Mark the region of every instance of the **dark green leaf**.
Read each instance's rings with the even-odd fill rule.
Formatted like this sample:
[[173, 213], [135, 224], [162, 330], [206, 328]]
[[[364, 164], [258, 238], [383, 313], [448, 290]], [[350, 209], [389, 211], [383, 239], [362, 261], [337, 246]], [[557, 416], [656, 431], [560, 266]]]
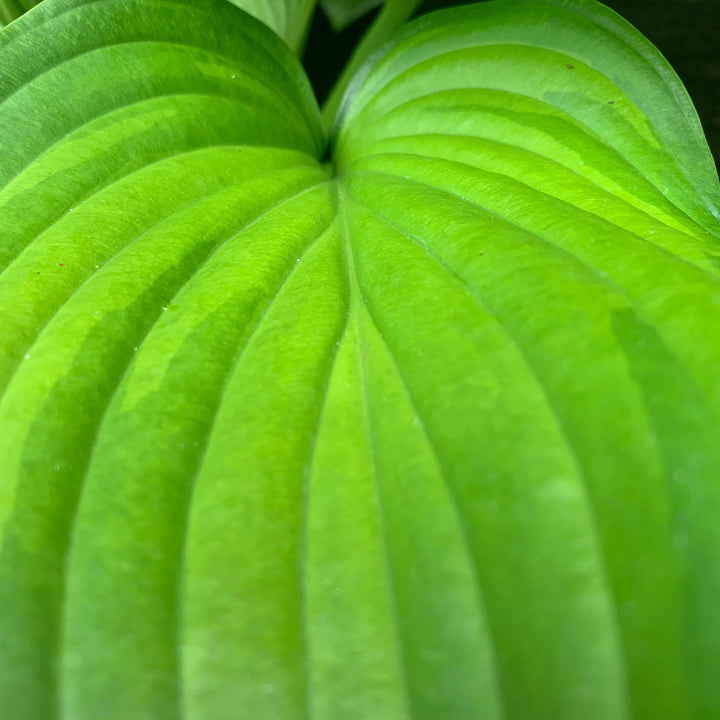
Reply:
[[356, 20], [379, 5], [382, 4], [383, 0], [320, 0], [320, 5], [327, 16], [334, 30], [338, 32], [342, 30]]
[[19, 17], [36, 4], [40, 0], [0, 0], [0, 28], [4, 25], [8, 24]]

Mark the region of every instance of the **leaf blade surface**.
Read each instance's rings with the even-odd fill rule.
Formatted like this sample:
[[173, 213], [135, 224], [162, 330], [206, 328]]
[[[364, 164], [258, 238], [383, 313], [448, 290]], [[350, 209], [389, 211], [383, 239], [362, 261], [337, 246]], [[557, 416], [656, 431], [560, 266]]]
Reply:
[[[48, 0], [0, 34], [0, 52], [17, 71], [0, 82], [3, 159], [0, 198], [0, 299], [3, 309], [0, 452], [7, 462], [0, 486], [3, 701], [17, 717], [330, 717], [524, 718], [717, 717], [718, 547], [720, 396], [718, 190], [690, 103], [665, 64], [636, 33], [594, 3], [495, 3], [428, 16], [407, 27], [355, 77], [336, 130], [334, 179], [318, 163], [324, 144], [319, 113], [297, 60], [274, 35], [224, 2], [156, 0], [141, 19], [135, 3]], [[39, 97], [59, 103], [56, 117], [38, 116]], [[55, 44], [42, 40], [45, 26], [58, 30]], [[78, 17], [97, 28], [81, 34]]]

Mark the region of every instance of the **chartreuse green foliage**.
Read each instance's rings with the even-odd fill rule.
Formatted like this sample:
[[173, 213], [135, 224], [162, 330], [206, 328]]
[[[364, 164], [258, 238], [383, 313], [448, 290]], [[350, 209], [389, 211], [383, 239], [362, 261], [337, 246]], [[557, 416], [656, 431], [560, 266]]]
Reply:
[[0, 714], [4, 720], [458, 719], [651, 720], [720, 718], [720, 186], [693, 108], [677, 78], [646, 40], [606, 8], [587, 0], [506, 0], [421, 17], [373, 54], [354, 77], [333, 126], [328, 164], [321, 115], [298, 59], [268, 28], [224, 0], [47, 0], [0, 32]]

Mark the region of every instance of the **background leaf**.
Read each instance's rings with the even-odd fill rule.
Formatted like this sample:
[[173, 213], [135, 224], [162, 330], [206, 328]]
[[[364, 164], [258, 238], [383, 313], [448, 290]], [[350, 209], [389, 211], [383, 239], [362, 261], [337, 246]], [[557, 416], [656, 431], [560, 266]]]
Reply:
[[323, 118], [326, 128], [330, 128], [335, 120], [340, 104], [348, 86], [363, 63], [399, 28], [411, 17], [413, 13], [421, 4], [422, 0], [386, 0], [373, 22], [354, 49], [346, 65], [330, 92], [323, 105]]
[[32, 7], [36, 5], [39, 0], [0, 0], [0, 27], [11, 22], [20, 16]]
[[643, 39], [603, 7], [587, 2], [497, 2], [426, 16], [405, 29], [358, 72], [337, 122], [332, 177], [320, 165], [324, 144], [320, 115], [298, 62], [276, 35], [224, 1], [48, 0], [0, 34], [0, 133], [0, 308], [0, 457], [0, 704], [10, 718], [439, 718], [718, 718], [720, 445], [718, 184], [691, 105], [675, 76]]
[[338, 32], [342, 30], [350, 24], [374, 8], [381, 4], [384, 0], [321, 0], [320, 4], [323, 10], [326, 14], [334, 30]]
[[294, 52], [300, 56], [315, 6], [315, 0], [229, 0], [233, 4], [249, 13], [267, 25], [278, 35], [283, 38]]

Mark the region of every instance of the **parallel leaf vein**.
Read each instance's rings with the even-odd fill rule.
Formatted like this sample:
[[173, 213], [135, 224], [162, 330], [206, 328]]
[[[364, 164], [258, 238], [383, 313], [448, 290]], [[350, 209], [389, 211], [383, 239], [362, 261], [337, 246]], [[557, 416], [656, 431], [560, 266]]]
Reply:
[[[391, 612], [394, 641], [400, 655], [400, 667], [401, 679], [404, 695], [404, 706], [412, 712], [412, 696], [407, 676], [407, 663], [406, 652], [399, 627], [399, 616], [395, 578], [389, 555], [387, 535], [385, 527], [385, 514], [379, 485], [380, 481], [380, 472], [377, 462], [370, 411], [370, 398], [367, 373], [359, 353], [359, 348], [356, 348], [356, 361], [361, 373], [364, 404], [364, 417], [369, 446], [369, 453], [372, 466], [374, 498], [377, 510], [379, 537], [384, 575]], [[342, 213], [344, 234], [346, 239], [345, 246], [347, 261], [348, 280], [351, 290], [351, 302], [365, 304], [355, 270], [351, 236], [344, 210]], [[361, 348], [362, 344], [362, 332], [359, 320], [356, 315], [356, 325]]]
[[[486, 619], [488, 628], [489, 642], [492, 652], [492, 659], [495, 672], [495, 680], [498, 698], [502, 701], [502, 690], [496, 683], [499, 676], [499, 668], [491, 624], [491, 619], [487, 613], [483, 600], [484, 595], [477, 567], [469, 538], [468, 526], [463, 515], [460, 510], [460, 505], [449, 477], [449, 474], [442, 461], [436, 445], [419, 410], [414, 396], [406, 379], [401, 370], [396, 357], [381, 328], [370, 305], [359, 287], [360, 279], [355, 276], [355, 280], [358, 285], [358, 293], [363, 306], [387, 352], [421, 432], [438, 470], [446, 491], [454, 515], [460, 531], [460, 536], [463, 548], [470, 561], [471, 572], [480, 611]], [[369, 408], [369, 399], [367, 395], [367, 386], [365, 386], [366, 394], [366, 404]], [[362, 375], [366, 380], [366, 374], [364, 370]]]
[[[132, 363], [135, 353], [132, 353], [127, 359], [124, 370], [121, 374], [118, 382], [107, 397], [95, 426], [96, 431], [92, 438], [84, 467], [80, 471], [83, 475], [78, 496], [78, 500], [75, 506], [68, 533], [62, 584], [63, 596], [58, 603], [60, 616], [58, 628], [59, 636], [57, 656], [58, 665], [63, 652], [64, 621], [67, 599], [64, 595], [67, 589], [67, 579], [69, 564], [78, 516], [78, 510], [81, 504], [82, 488], [86, 483], [89, 469], [103, 422], [108, 410]], [[176, 297], [198, 272], [206, 265], [210, 258], [219, 248], [241, 235], [266, 215], [292, 200], [313, 189], [316, 184], [286, 198], [263, 212], [242, 228], [234, 232], [220, 244], [201, 261], [182, 285], [178, 289], [173, 297]], [[142, 348], [142, 344], [162, 314], [159, 309], [154, 319], [147, 327], [142, 337], [137, 341], [138, 353]], [[252, 332], [256, 332], [259, 322], [264, 318], [268, 308], [279, 294], [278, 290], [266, 307]], [[290, 267], [288, 275], [298, 266], [293, 262]], [[318, 240], [322, 235], [322, 230], [320, 235], [313, 240]], [[207, 446], [207, 438], [203, 452]], [[195, 472], [199, 472], [199, 465]]]
[[317, 443], [323, 423], [327, 404], [327, 397], [332, 379], [338, 352], [345, 338], [350, 320], [350, 305], [348, 301], [345, 317], [336, 342], [332, 355], [328, 363], [328, 372], [320, 394], [321, 404], [317, 419], [308, 447], [308, 459], [304, 476], [302, 495], [307, 500], [304, 504], [301, 527], [301, 539], [298, 558], [301, 612], [300, 625], [303, 639], [304, 655], [303, 669], [305, 674], [305, 717], [309, 720], [313, 719], [312, 706], [312, 684], [310, 678], [311, 670], [310, 666], [312, 661], [309, 636], [307, 625], [307, 598], [305, 584], [305, 576], [307, 568], [308, 542], [308, 522], [309, 508], [312, 501], [312, 489], [311, 484]]
[[[203, 437], [203, 441], [198, 460], [189, 482], [190, 488], [186, 505], [184, 529], [177, 575], [178, 580], [176, 601], [178, 626], [175, 647], [177, 655], [177, 669], [181, 670], [182, 627], [183, 587], [184, 573], [189, 535], [189, 522], [197, 481], [200, 475], [214, 429], [221, 410], [223, 399], [229, 385], [243, 357], [246, 350], [261, 327], [274, 302], [280, 294], [283, 286], [298, 268], [297, 263], [293, 262], [277, 284], [274, 292], [264, 305], [256, 321], [250, 330], [243, 344], [239, 346], [225, 374], [220, 392], [207, 431]], [[326, 226], [320, 230], [319, 234], [306, 245], [302, 252], [306, 253], [323, 238], [332, 222], [331, 218]], [[178, 705], [181, 720], [183, 705], [181, 700]], [[182, 693], [182, 683], [178, 681], [178, 689]]]
[[[183, 205], [168, 215], [160, 218], [150, 226], [137, 235], [131, 238], [109, 258], [105, 262], [103, 267], [122, 254], [123, 250], [135, 244], [151, 233], [159, 226], [165, 223], [171, 218], [188, 210], [214, 197], [222, 194], [232, 187], [239, 187], [246, 184], [250, 184], [259, 179], [281, 174], [298, 168], [288, 167], [255, 176], [248, 180], [241, 183], [231, 183], [206, 196], [201, 197]], [[58, 314], [75, 293], [79, 291], [96, 275], [96, 271], [92, 271], [89, 275], [83, 278], [79, 284], [71, 290], [64, 302], [58, 305], [46, 319], [38, 319], [36, 336], [24, 348], [25, 353], [31, 350], [40, 337], [42, 331]], [[20, 357], [24, 354], [20, 351], [15, 366], [7, 384], [9, 385], [21, 364]], [[43, 235], [47, 230], [36, 237], [21, 253], [19, 257], [30, 247], [35, 240]], [[268, 208], [258, 219], [265, 214], [277, 209], [279, 205]], [[239, 230], [236, 234], [242, 233], [249, 225]], [[103, 187], [98, 193], [106, 189], [109, 185]], [[222, 242], [208, 258], [223, 244]], [[287, 200], [291, 199], [296, 196], [290, 196]], [[122, 178], [114, 182], [120, 182]], [[13, 262], [17, 261], [17, 257]]]
[[[551, 415], [572, 463], [589, 515], [589, 530], [598, 553], [598, 562], [601, 567], [601, 580], [612, 607], [612, 618], [617, 638], [624, 641], [624, 636], [618, 617], [617, 601], [610, 583], [603, 543], [598, 526], [596, 511], [578, 452], [569, 434], [565, 423], [548, 389], [543, 381], [527, 351], [519, 340], [500, 319], [495, 311], [478, 291], [470, 285], [417, 237], [409, 233], [378, 211], [360, 200], [356, 200], [378, 217], [381, 221], [393, 228], [413, 244], [419, 247], [447, 273], [455, 282], [459, 282], [465, 290], [483, 311], [492, 315], [522, 359], [530, 376], [540, 392], [544, 403]], [[627, 678], [627, 659], [623, 656], [621, 660], [624, 669], [623, 677]], [[412, 401], [409, 387], [405, 382], [406, 389]], [[378, 325], [371, 313], [376, 326], [383, 337]], [[620, 642], [620, 648], [624, 647], [624, 642]], [[430, 437], [426, 431], [426, 435], [430, 443]], [[402, 377], [398, 366], [398, 374]]]
[[[556, 159], [525, 147], [483, 137], [479, 135], [471, 135], [456, 133], [424, 133], [393, 136], [392, 140], [403, 140], [433, 138], [441, 139], [448, 138], [477, 141], [500, 147], [506, 147], [524, 154], [531, 158], [539, 158], [571, 173], [578, 178], [592, 186], [599, 193], [613, 197], [633, 210], [661, 223], [675, 232], [680, 233], [696, 241], [698, 237], [687, 230], [671, 225], [639, 206], [634, 204], [613, 190], [603, 186], [596, 180], [579, 172], [568, 165]], [[702, 227], [683, 210], [676, 205], [667, 200], [651, 182], [635, 168], [626, 163], [628, 168], [633, 171], [635, 175], [658, 192], [658, 197], [672, 205], [673, 209], [681, 213], [684, 219], [704, 234], [708, 232]], [[455, 162], [473, 169], [482, 169], [476, 165], [472, 165], [459, 160], [450, 160], [440, 155], [436, 156], [406, 151], [399, 153], [389, 152], [369, 152], [365, 157], [399, 154], [449, 162]], [[489, 170], [485, 170], [517, 181], [522, 184], [527, 185], [510, 174]], [[638, 197], [639, 202], [652, 207], [665, 215], [660, 207]], [[618, 158], [625, 162], [619, 154]], [[557, 196], [549, 195], [560, 200]]]
[[[487, 176], [499, 178], [523, 188], [527, 191], [557, 203], [561, 203], [610, 225], [622, 232], [631, 235], [636, 239], [673, 259], [702, 272], [708, 279], [720, 284], [720, 279], [706, 267], [698, 264], [628, 229], [608, 218], [570, 203], [555, 195], [531, 185], [508, 174], [493, 170], [489, 170], [457, 160], [452, 160], [416, 153], [404, 152], [400, 153], [378, 153], [374, 156], [422, 158], [435, 163], [443, 163], [449, 166], [456, 165]], [[450, 190], [438, 187], [412, 177], [372, 170], [362, 170], [361, 172], [383, 174], [412, 183], [425, 186], [439, 193], [450, 195], [474, 207], [483, 209], [506, 222], [567, 253], [590, 268], [585, 262], [556, 243], [551, 242], [534, 232], [520, 225], [506, 216]], [[681, 233], [695, 242], [699, 242], [697, 237], [662, 223], [667, 227], [677, 233]], [[630, 205], [634, 209], [641, 212], [637, 207]]]

